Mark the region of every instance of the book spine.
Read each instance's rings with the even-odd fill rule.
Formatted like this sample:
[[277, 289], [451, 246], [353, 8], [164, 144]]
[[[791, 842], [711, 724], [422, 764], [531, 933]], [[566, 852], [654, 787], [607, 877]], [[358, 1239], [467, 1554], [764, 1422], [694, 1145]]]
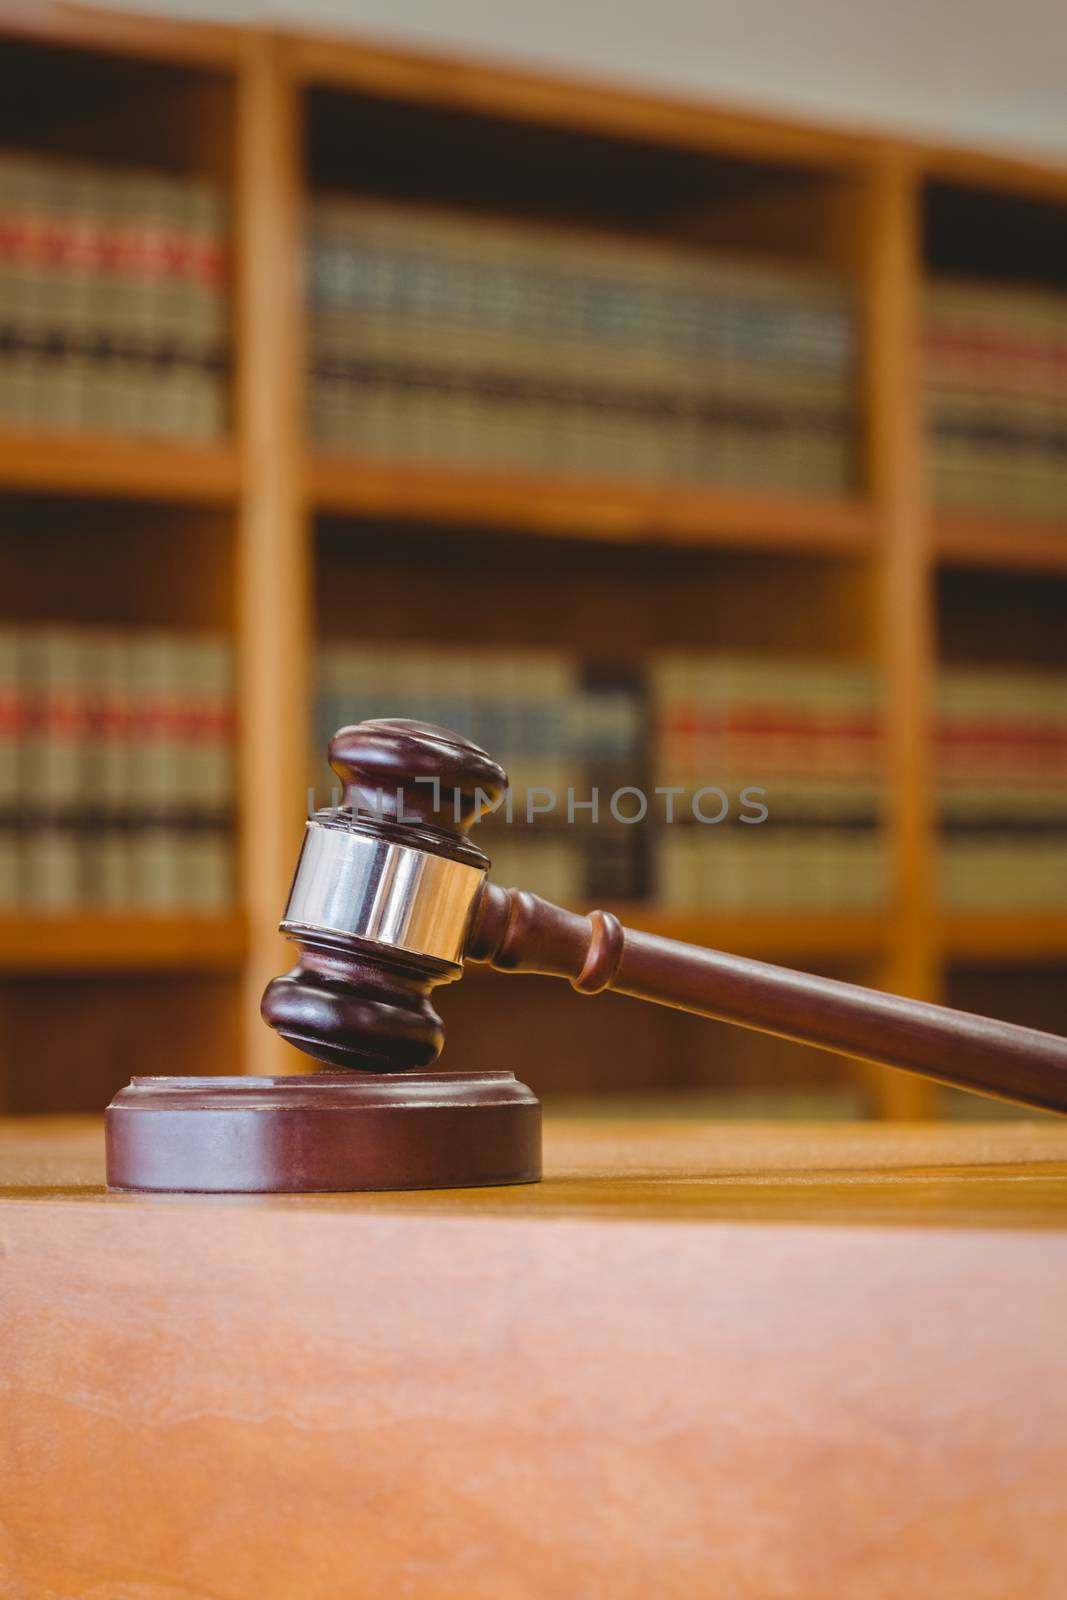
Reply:
[[0, 628], [0, 913], [13, 909], [19, 903], [19, 833], [21, 790], [20, 768], [23, 733], [23, 708], [19, 667], [20, 647], [19, 631], [13, 625], [3, 624]]
[[90, 736], [79, 637], [74, 629], [52, 626], [26, 629], [21, 638], [19, 670], [25, 719], [20, 768], [21, 809], [24, 820], [20, 868], [20, 901], [38, 910], [69, 911], [79, 904], [82, 897], [82, 840], [83, 774], [86, 748]]

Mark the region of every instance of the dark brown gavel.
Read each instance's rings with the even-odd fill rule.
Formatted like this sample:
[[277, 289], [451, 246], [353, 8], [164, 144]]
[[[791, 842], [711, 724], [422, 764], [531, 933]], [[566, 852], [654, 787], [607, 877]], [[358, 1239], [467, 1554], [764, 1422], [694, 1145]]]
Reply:
[[328, 1065], [381, 1073], [428, 1067], [441, 1051], [444, 1029], [428, 998], [433, 986], [461, 977], [464, 961], [484, 962], [501, 971], [552, 974], [568, 979], [581, 994], [622, 993], [872, 1062], [918, 1073], [941, 1083], [1045, 1109], [1067, 1111], [1067, 1040], [1044, 1033], [623, 928], [612, 913], [575, 914], [527, 893], [487, 883], [488, 859], [467, 836], [473, 823], [500, 801], [507, 775], [484, 751], [456, 734], [418, 722], [382, 720], [342, 729], [330, 744], [330, 763], [345, 787], [342, 807], [311, 819], [282, 930], [302, 947], [298, 966], [269, 985], [263, 998], [263, 1017], [291, 1043]]

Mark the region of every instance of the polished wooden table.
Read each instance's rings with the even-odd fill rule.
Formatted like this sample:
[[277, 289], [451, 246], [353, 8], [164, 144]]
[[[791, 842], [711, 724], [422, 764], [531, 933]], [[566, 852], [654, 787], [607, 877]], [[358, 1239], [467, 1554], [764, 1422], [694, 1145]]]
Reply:
[[549, 1121], [542, 1186], [480, 1192], [268, 1199], [110, 1196], [102, 1189], [100, 1127], [89, 1122], [3, 1124], [0, 1141], [2, 1291], [0, 1593], [8, 1600], [56, 1596], [103, 1600], [598, 1600], [1060, 1600], [1067, 1591], [1067, 1124], [792, 1127], [671, 1122]]

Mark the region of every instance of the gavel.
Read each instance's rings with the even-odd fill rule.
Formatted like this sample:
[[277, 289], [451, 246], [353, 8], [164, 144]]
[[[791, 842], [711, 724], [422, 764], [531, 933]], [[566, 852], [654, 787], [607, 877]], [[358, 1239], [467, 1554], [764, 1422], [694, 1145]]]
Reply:
[[[297, 965], [267, 985], [262, 1016], [288, 1042], [330, 1068], [305, 1078], [135, 1079], [108, 1110], [109, 1182], [120, 1188], [277, 1189], [431, 1187], [534, 1181], [540, 1174], [540, 1112], [535, 1096], [508, 1073], [429, 1072], [443, 1046], [443, 1025], [429, 998], [434, 987], [461, 978], [465, 962], [486, 963], [498, 971], [558, 975], [584, 996], [612, 991], [924, 1076], [937, 1082], [1047, 1110], [1067, 1111], [1067, 1040], [1050, 1034], [625, 928], [610, 911], [579, 915], [529, 893], [489, 883], [489, 859], [469, 836], [476, 822], [500, 803], [508, 777], [488, 753], [455, 732], [402, 718], [344, 727], [331, 741], [328, 759], [344, 790], [341, 805], [310, 818], [281, 930], [300, 947]], [[258, 1119], [248, 1122], [252, 1094]]]

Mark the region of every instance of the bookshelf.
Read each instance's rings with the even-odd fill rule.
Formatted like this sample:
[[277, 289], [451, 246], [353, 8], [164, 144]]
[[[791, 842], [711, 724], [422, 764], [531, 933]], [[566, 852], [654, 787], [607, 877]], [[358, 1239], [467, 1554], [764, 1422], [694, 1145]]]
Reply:
[[[172, 173], [210, 176], [228, 195], [233, 223], [231, 430], [220, 440], [193, 443], [0, 426], [0, 559], [7, 593], [39, 594], [60, 553], [69, 573], [59, 611], [117, 622], [224, 628], [235, 645], [240, 716], [239, 894], [234, 912], [216, 916], [0, 917], [0, 1039], [26, 1050], [51, 968], [73, 979], [72, 1019], [95, 1056], [94, 1084], [129, 1075], [110, 1017], [126, 975], [124, 1038], [150, 1040], [169, 1025], [206, 1070], [292, 1071], [300, 1060], [258, 1023], [258, 994], [288, 958], [274, 928], [289, 885], [306, 793], [314, 644], [362, 629], [368, 637], [454, 641], [465, 614], [488, 618], [496, 640], [584, 647], [590, 635], [641, 650], [698, 637], [709, 612], [723, 641], [752, 649], [816, 649], [877, 666], [885, 699], [891, 900], [884, 916], [699, 916], [631, 906], [636, 925], [932, 997], [972, 992], [993, 968], [1005, 1008], [1033, 1007], [1052, 1026], [1067, 947], [1066, 918], [947, 914], [936, 904], [932, 697], [938, 660], [960, 657], [967, 614], [1006, 617], [993, 659], [1031, 659], [1027, 621], [1067, 584], [1067, 521], [935, 510], [928, 491], [920, 359], [921, 297], [927, 269], [1044, 281], [1050, 270], [1040, 241], [1067, 236], [1067, 172], [1047, 165], [810, 126], [359, 43], [49, 7], [0, 22], [0, 51], [21, 90], [0, 118], [0, 141], [121, 165], [135, 128], [137, 159]], [[417, 463], [321, 450], [306, 431], [302, 239], [315, 196], [339, 191], [722, 249], [844, 273], [860, 305], [861, 366], [857, 481], [837, 495], [708, 483], [667, 487], [527, 470]], [[591, 1088], [621, 1079], [646, 1087], [655, 1062], [671, 1061], [679, 1083], [707, 1082], [708, 1058], [739, 1060], [726, 1031], [697, 1034], [684, 1017], [643, 1016], [626, 1001], [594, 1008], [532, 981], [507, 990], [483, 977], [443, 996], [453, 1059], [471, 1067], [502, 1047], [519, 998], [537, 1016], [521, 1071], [574, 1040]], [[920, 1115], [937, 1104], [926, 1087], [885, 1074], [867, 1084], [884, 1115]], [[827, 1067], [772, 1041], [761, 1058], [784, 1080]], [[60, 1032], [49, 1027], [42, 1081], [63, 1105]], [[73, 542], [75, 528], [94, 531], [92, 570]]]
[[[35, 621], [109, 629], [211, 630], [237, 643], [236, 575], [243, 490], [240, 424], [211, 440], [135, 437], [116, 430], [88, 432], [8, 420], [0, 428], [0, 573], [5, 623]], [[21, 909], [0, 915], [0, 1035], [5, 1063], [0, 1100], [9, 1109], [96, 1108], [107, 1099], [116, 1073], [158, 1069], [160, 1061], [222, 1071], [238, 1057], [245, 921], [239, 905], [217, 913]], [[0, 118], [0, 146], [115, 173], [133, 161], [171, 180], [210, 181], [228, 195], [235, 191], [237, 110], [258, 46], [237, 32], [155, 24], [50, 5], [3, 18], [0, 45], [9, 89]]]

